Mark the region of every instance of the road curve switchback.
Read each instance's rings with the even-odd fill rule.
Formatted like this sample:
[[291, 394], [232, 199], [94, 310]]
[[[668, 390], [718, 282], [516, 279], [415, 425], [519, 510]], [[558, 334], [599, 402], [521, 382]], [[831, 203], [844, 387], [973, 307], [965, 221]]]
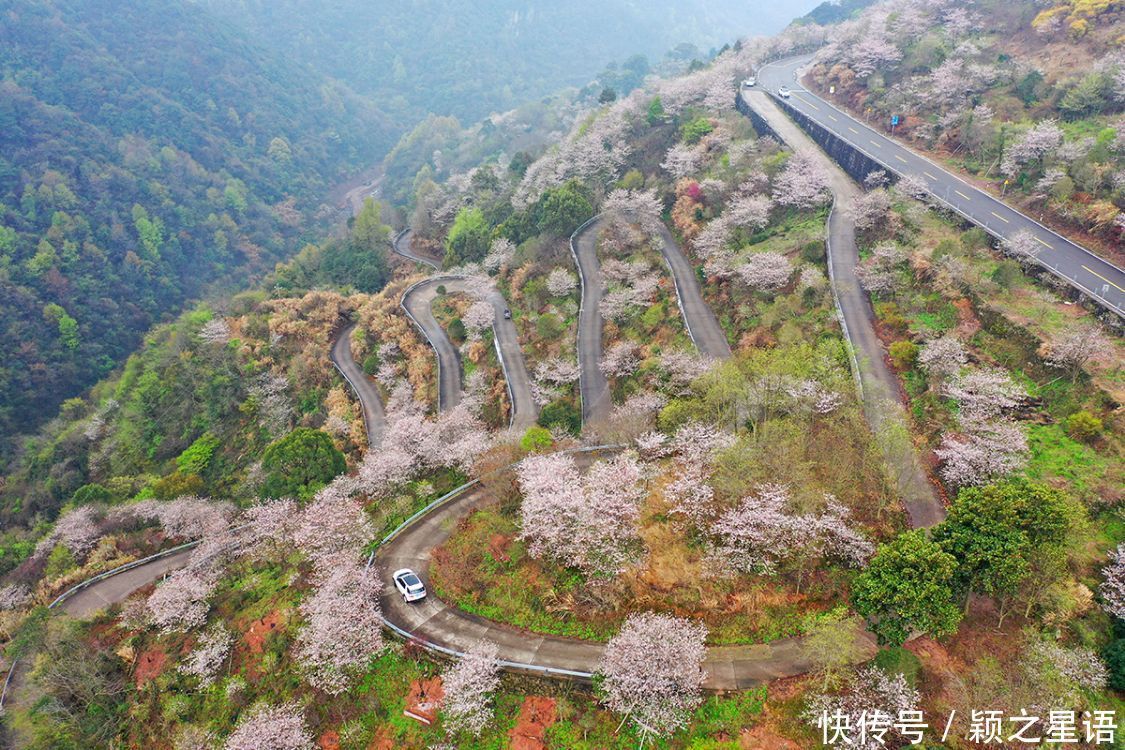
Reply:
[[351, 336], [357, 324], [351, 324], [340, 332], [333, 343], [330, 353], [331, 360], [335, 366], [357, 395], [362, 412], [367, 436], [368, 448], [375, 448], [381, 443], [385, 428], [385, 415], [381, 399], [375, 386], [353, 359], [351, 348]]
[[878, 435], [899, 437], [882, 441], [881, 447], [891, 476], [913, 527], [932, 527], [945, 517], [944, 505], [935, 487], [930, 481], [911, 441], [907, 416], [899, 398], [898, 380], [887, 364], [881, 343], [876, 334], [872, 306], [855, 273], [860, 261], [854, 225], [849, 216], [849, 209], [861, 192], [859, 187], [811, 138], [783, 113], [769, 94], [759, 88], [742, 91], [740, 95], [793, 150], [809, 154], [827, 171], [834, 202], [827, 226], [829, 270], [843, 330], [854, 351], [865, 416], [873, 432]]
[[[462, 654], [482, 638], [497, 644], [501, 660], [529, 666], [541, 671], [552, 670], [573, 673], [573, 677], [586, 678], [597, 669], [605, 646], [599, 642], [531, 633], [476, 616], [445, 603], [432, 594], [417, 603], [407, 603], [389, 586], [384, 589], [381, 602], [385, 620], [410, 636]], [[773, 679], [805, 673], [814, 668], [804, 646], [804, 638], [780, 639], [766, 644], [710, 647], [703, 667], [706, 673], [704, 685], [709, 690], [736, 690], [762, 684]], [[423, 580], [431, 580], [430, 571], [433, 550], [443, 544], [473, 510], [490, 502], [487, 493], [477, 486], [422, 518], [403, 532], [378, 548], [373, 560], [383, 572], [409, 567], [419, 573]], [[876, 646], [873, 636], [857, 627], [856, 639], [867, 659], [874, 655]], [[581, 455], [576, 458], [580, 466], [588, 466], [593, 456]]]
[[902, 144], [809, 91], [800, 81], [800, 71], [810, 63], [813, 55], [802, 55], [767, 64], [758, 71], [758, 86], [774, 97], [780, 86], [788, 86], [793, 93], [784, 101], [794, 109], [882, 165], [888, 172], [901, 176], [911, 175], [921, 181], [934, 197], [968, 220], [998, 239], [1005, 240], [1020, 232], [1029, 232], [1039, 248], [1034, 257], [1037, 262], [1078, 290], [1120, 316], [1125, 317], [1125, 271], [1045, 226]]

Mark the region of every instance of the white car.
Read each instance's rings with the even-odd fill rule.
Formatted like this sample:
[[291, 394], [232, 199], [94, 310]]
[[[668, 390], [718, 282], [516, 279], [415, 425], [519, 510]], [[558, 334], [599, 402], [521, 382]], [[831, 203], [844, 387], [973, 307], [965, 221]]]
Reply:
[[789, 98], [791, 94], [791, 90], [786, 86], [782, 86], [777, 91], [778, 95], [782, 98]]
[[756, 77], [752, 76], [742, 81], [742, 88], [750, 88], [756, 86]]
[[426, 590], [423, 583], [414, 571], [410, 569], [401, 569], [394, 572], [392, 577], [396, 588], [402, 596], [405, 602], [413, 602], [422, 599], [426, 596]]

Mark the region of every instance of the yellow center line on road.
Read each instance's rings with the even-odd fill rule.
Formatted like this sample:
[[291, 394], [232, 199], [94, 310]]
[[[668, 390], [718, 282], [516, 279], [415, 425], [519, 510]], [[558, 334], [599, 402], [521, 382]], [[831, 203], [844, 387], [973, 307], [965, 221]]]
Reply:
[[907, 160], [900, 155], [899, 154], [895, 154], [895, 158], [901, 162], [903, 163], [907, 163]]
[[1040, 238], [1035, 236], [1035, 240], [1049, 249], [1054, 250], [1053, 246], [1049, 244]]
[[1010, 223], [1010, 221], [1004, 217], [995, 212], [990, 212], [993, 216], [997, 218], [1006, 223]]
[[955, 189], [955, 193], [963, 198], [967, 200], [971, 200], [970, 196], [965, 194], [960, 191]]
[[937, 177], [936, 177], [928, 172], [923, 170], [923, 174], [928, 178], [932, 180], [937, 180]]
[[1120, 291], [1125, 292], [1125, 288], [1123, 288], [1107, 278], [1085, 265], [1082, 265], [1082, 269], [1083, 268], [1092, 274], [1114, 287]]

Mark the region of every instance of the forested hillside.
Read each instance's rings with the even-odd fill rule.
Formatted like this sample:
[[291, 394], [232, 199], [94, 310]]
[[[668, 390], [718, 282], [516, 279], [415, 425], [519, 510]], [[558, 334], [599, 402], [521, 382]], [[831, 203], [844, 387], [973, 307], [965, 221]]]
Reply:
[[[381, 106], [414, 122], [426, 113], [453, 115], [464, 120], [476, 120], [496, 110], [506, 110], [569, 85], [583, 85], [610, 60], [623, 60], [638, 52], [659, 59], [671, 48], [682, 43], [706, 50], [732, 40], [738, 34], [767, 34], [780, 30], [792, 17], [813, 7], [813, 0], [801, 0], [788, 6], [699, 0], [634, 3], [623, 0], [570, 2], [442, 0], [384, 3], [349, 0], [327, 4], [311, 0], [195, 0], [235, 24], [253, 30], [261, 43], [305, 61], [316, 69], [348, 82], [359, 92], [374, 96]], [[678, 53], [687, 59], [699, 55], [699, 51], [685, 45]]]
[[394, 141], [390, 124], [373, 106], [346, 88], [260, 49], [186, 3], [146, 0], [76, 2], [4, 1], [0, 38], [0, 345], [0, 434], [22, 433], [53, 414], [58, 405], [104, 375], [134, 349], [144, 331], [216, 280], [240, 287], [297, 249], [315, 224], [322, 229], [321, 200], [331, 183], [379, 158]]

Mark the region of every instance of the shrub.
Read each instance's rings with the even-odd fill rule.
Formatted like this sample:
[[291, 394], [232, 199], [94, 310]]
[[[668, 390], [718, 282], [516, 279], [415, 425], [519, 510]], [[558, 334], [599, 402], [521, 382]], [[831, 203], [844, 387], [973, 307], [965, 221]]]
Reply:
[[904, 340], [893, 342], [889, 348], [889, 353], [892, 360], [896, 367], [903, 369], [911, 368], [917, 360], [919, 352], [919, 348], [914, 342]]
[[581, 426], [581, 413], [571, 401], [566, 399], [553, 402], [542, 409], [538, 420], [540, 425], [546, 428], [560, 427], [575, 435], [579, 433]]
[[694, 144], [699, 142], [703, 137], [712, 132], [713, 126], [709, 119], [702, 117], [697, 117], [681, 125], [681, 134], [684, 141], [689, 144]]
[[346, 458], [335, 446], [330, 436], [323, 431], [301, 427], [268, 446], [263, 455], [262, 464], [265, 479], [260, 490], [261, 498], [295, 497], [308, 500], [322, 487], [346, 469]]
[[536, 452], [542, 449], [550, 448], [553, 443], [550, 433], [546, 428], [538, 426], [533, 426], [528, 429], [521, 439], [520, 446], [522, 450], [530, 452]]
[[78, 506], [99, 503], [108, 503], [112, 501], [113, 497], [112, 493], [106, 488], [100, 484], [92, 483], [78, 488], [72, 497], [72, 501], [73, 505]]
[[806, 243], [801, 250], [801, 257], [806, 261], [810, 263], [821, 263], [826, 257], [826, 248], [824, 240], [815, 240]]
[[1113, 689], [1119, 691], [1125, 691], [1125, 638], [1118, 638], [1111, 643], [1102, 654], [1109, 672], [1109, 686]]
[[448, 327], [448, 336], [455, 342], [460, 343], [464, 341], [467, 334], [465, 326], [460, 317], [452, 319]]
[[1103, 429], [1103, 424], [1102, 420], [1086, 410], [1081, 410], [1070, 415], [1065, 421], [1065, 430], [1070, 437], [1076, 440], [1084, 442], [1091, 442], [1100, 435]]
[[169, 476], [159, 479], [152, 484], [151, 488], [152, 496], [162, 500], [170, 500], [185, 495], [197, 495], [204, 494], [205, 484], [204, 480], [197, 475], [177, 471]]
[[902, 673], [911, 687], [916, 687], [919, 674], [921, 670], [921, 662], [915, 654], [900, 646], [880, 649], [874, 660], [875, 664], [891, 677]]
[[210, 464], [214, 451], [219, 445], [219, 438], [208, 432], [196, 439], [176, 460], [179, 470], [184, 473], [202, 475]]

